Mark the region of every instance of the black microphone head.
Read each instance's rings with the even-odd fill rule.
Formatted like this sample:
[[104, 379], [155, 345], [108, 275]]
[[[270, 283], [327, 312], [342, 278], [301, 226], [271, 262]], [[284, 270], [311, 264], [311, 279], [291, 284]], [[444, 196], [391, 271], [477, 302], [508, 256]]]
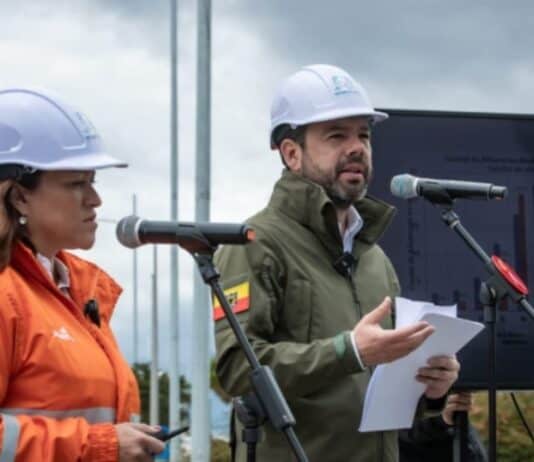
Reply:
[[133, 215], [122, 218], [117, 225], [116, 230], [116, 236], [118, 240], [123, 246], [134, 249], [138, 247], [143, 244], [139, 239], [139, 227], [142, 221], [140, 218], [134, 215]]
[[493, 185], [490, 188], [489, 194], [489, 198], [492, 199], [502, 199], [506, 198], [507, 194], [507, 188], [503, 186], [499, 186]]
[[402, 174], [394, 176], [391, 180], [390, 187], [391, 193], [395, 196], [404, 199], [409, 199], [414, 198], [418, 196], [417, 191], [417, 186], [418, 178], [413, 176], [409, 174]]

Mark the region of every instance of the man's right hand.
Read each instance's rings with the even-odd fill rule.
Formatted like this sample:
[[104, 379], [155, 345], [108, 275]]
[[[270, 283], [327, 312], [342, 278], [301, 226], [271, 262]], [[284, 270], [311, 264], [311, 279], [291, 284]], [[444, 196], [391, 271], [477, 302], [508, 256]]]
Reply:
[[115, 425], [119, 444], [119, 462], [153, 462], [153, 456], [163, 451], [165, 444], [151, 435], [158, 432], [159, 428], [140, 423], [123, 423]]
[[391, 299], [387, 296], [382, 303], [362, 318], [356, 325], [351, 334], [355, 341], [360, 358], [365, 366], [373, 366], [379, 364], [391, 362], [405, 356], [418, 347], [434, 332], [434, 327], [425, 322], [419, 322], [413, 325], [394, 330], [387, 329], [383, 329], [380, 324], [381, 321], [391, 314]]

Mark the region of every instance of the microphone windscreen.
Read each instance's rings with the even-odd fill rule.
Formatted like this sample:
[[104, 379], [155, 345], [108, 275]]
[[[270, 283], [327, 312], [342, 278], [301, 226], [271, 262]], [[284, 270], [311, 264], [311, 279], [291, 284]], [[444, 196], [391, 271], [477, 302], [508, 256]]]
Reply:
[[411, 175], [407, 174], [401, 174], [393, 177], [390, 184], [390, 189], [392, 194], [397, 197], [405, 199], [409, 199], [414, 198], [418, 196], [417, 189], [417, 178]]
[[138, 229], [140, 224], [142, 220], [138, 216], [133, 215], [122, 218], [117, 225], [116, 230], [116, 236], [119, 242], [124, 246], [130, 248], [136, 248], [143, 244], [139, 239], [138, 234]]

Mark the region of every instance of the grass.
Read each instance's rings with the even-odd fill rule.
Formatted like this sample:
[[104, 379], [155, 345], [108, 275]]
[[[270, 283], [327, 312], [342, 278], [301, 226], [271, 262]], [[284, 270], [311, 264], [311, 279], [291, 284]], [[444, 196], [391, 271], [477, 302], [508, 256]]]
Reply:
[[[231, 453], [229, 447], [228, 442], [222, 440], [216, 439], [212, 439], [211, 456], [210, 462], [230, 462]], [[191, 462], [190, 456], [186, 455], [182, 456], [182, 462]]]
[[[516, 411], [509, 393], [499, 392], [497, 400], [497, 414], [498, 420], [497, 424], [498, 434], [497, 458], [498, 462], [523, 462], [534, 461], [534, 446]], [[487, 447], [488, 429], [487, 394], [483, 392], [477, 392], [474, 397], [474, 408], [470, 415], [471, 421], [481, 435]], [[515, 393], [519, 405], [530, 428], [534, 433], [534, 391], [520, 391]], [[211, 462], [229, 462], [231, 457], [227, 442], [215, 439], [212, 443], [212, 453]]]
[[[522, 423], [516, 411], [509, 393], [499, 392], [497, 398], [497, 461], [502, 462], [521, 462], [534, 461], [534, 445]], [[488, 429], [487, 392], [477, 392], [474, 397], [474, 408], [470, 415], [472, 423], [476, 427], [487, 447], [488, 439]], [[520, 391], [515, 393], [516, 398], [526, 420], [530, 427], [531, 431], [534, 431], [534, 391]]]

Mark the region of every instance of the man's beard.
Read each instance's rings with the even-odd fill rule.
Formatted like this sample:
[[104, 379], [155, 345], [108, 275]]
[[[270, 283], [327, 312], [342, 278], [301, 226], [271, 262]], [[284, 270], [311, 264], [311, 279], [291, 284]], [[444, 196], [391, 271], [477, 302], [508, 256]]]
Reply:
[[[341, 161], [336, 165], [333, 178], [329, 175], [320, 171], [316, 168], [308, 168], [306, 164], [303, 164], [302, 171], [303, 176], [322, 186], [329, 197], [337, 208], [348, 208], [366, 195], [372, 176], [372, 167], [359, 155], [354, 155], [343, 161]], [[339, 181], [339, 177], [341, 173], [349, 164], [359, 164], [363, 178], [361, 183], [352, 184], [348, 187]]]

